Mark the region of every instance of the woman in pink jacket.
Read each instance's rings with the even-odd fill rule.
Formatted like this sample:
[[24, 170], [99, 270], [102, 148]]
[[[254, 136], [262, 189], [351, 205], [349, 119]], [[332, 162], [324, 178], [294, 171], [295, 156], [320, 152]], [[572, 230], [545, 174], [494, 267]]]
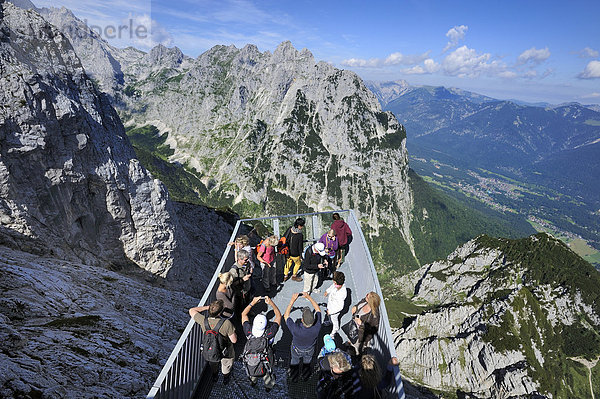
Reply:
[[348, 224], [341, 219], [340, 215], [337, 212], [332, 215], [334, 221], [331, 226], [331, 229], [335, 230], [338, 243], [338, 250], [336, 253], [336, 268], [339, 268], [344, 261], [344, 255], [348, 252], [349, 246], [349, 240], [351, 242], [352, 232]]

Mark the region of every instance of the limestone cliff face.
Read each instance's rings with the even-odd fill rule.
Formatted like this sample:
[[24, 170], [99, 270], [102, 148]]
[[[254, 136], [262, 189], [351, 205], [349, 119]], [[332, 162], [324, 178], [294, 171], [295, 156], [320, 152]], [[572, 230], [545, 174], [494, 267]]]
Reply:
[[114, 57], [113, 53], [116, 49], [108, 44], [82, 21], [76, 18], [71, 11], [64, 7], [59, 8], [47, 8], [35, 9], [41, 15], [50, 23], [58, 28], [65, 36], [71, 44], [77, 55], [81, 59], [86, 59], [84, 65], [87, 74], [95, 80], [101, 90], [110, 96], [114, 96], [116, 92], [122, 85], [124, 81], [123, 74], [120, 64]]
[[[200, 56], [189, 65], [160, 62], [165, 66], [158, 73], [155, 62], [148, 60], [146, 65], [153, 73], [142, 73], [137, 62], [139, 80], [132, 77], [124, 102], [123, 116], [126, 124], [160, 123], [169, 135], [167, 142], [176, 152], [171, 159], [194, 169], [211, 191], [212, 197], [227, 201], [249, 214], [272, 214], [317, 209], [351, 208], [357, 210], [360, 218], [377, 234], [379, 227], [384, 225], [400, 229], [405, 240], [412, 244], [409, 228], [412, 199], [407, 177], [408, 165], [404, 129], [390, 113], [382, 112], [376, 99], [355, 73], [334, 68], [325, 62], [316, 62], [308, 50], [297, 51], [289, 42], [284, 42], [272, 53], [261, 53], [252, 44], [242, 48], [217, 46]], [[170, 60], [176, 57], [177, 51], [172, 48]]]
[[70, 43], [58, 29], [48, 23], [36, 12], [19, 9], [8, 2], [1, 5], [3, 16], [0, 22], [0, 137], [0, 235], [3, 243], [27, 250], [51, 253], [65, 259], [76, 259], [92, 264], [119, 267], [134, 264], [147, 270], [157, 276], [183, 280], [205, 279], [211, 271], [197, 272], [203, 257], [196, 259], [178, 222], [176, 210], [161, 182], [155, 179], [138, 163], [118, 116], [108, 101], [86, 74]]
[[316, 61], [308, 50], [297, 51], [288, 41], [283, 43], [272, 53], [259, 51], [253, 44], [242, 48], [217, 46], [195, 59], [183, 55], [179, 49], [157, 46], [147, 54], [133, 48], [116, 49], [92, 33], [66, 9], [41, 9], [43, 15], [58, 26], [71, 40], [86, 69], [109, 95], [127, 126], [153, 124], [169, 136], [167, 142], [175, 152], [170, 161], [181, 163], [200, 177], [211, 193], [206, 202], [215, 206], [232, 206], [245, 216], [346, 208], [355, 209], [371, 236], [378, 235], [382, 226], [392, 228], [406, 243], [414, 256], [413, 239], [409, 229], [413, 207], [412, 195], [408, 183], [408, 161], [405, 143], [405, 130], [391, 113], [383, 112], [377, 100], [356, 74]]
[[107, 398], [139, 398], [147, 393], [176, 343], [181, 331], [189, 320], [187, 309], [197, 304], [197, 299], [178, 292], [152, 286], [135, 275], [128, 276], [101, 268], [13, 250], [0, 246], [0, 379], [0, 398], [50, 398], [54, 399]]
[[594, 365], [600, 352], [600, 340], [595, 338], [600, 330], [600, 301], [595, 288], [599, 279], [596, 271], [559, 241], [543, 234], [520, 240], [499, 240], [481, 237], [468, 243], [449, 256], [447, 260], [428, 265], [397, 281], [401, 291], [423, 310], [419, 313], [407, 316], [401, 329], [394, 331], [395, 343], [404, 377], [418, 385], [441, 391], [452, 392], [461, 391], [478, 398], [535, 397], [592, 397], [587, 378], [578, 387], [571, 381], [587, 374], [586, 363]]

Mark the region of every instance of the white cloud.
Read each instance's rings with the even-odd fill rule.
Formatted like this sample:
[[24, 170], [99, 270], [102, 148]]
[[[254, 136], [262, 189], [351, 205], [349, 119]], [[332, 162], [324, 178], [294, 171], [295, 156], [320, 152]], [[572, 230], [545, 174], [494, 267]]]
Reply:
[[551, 54], [547, 46], [543, 49], [539, 49], [539, 50], [533, 47], [521, 53], [517, 59], [517, 64], [522, 65], [531, 62], [537, 65], [543, 62], [549, 58]]
[[424, 61], [422, 67], [421, 65], [417, 65], [411, 68], [403, 69], [401, 72], [405, 74], [431, 74], [436, 72], [442, 67], [432, 59], [429, 58]]
[[365, 68], [373, 67], [377, 67], [381, 65], [381, 59], [374, 58], [368, 60], [364, 59], [350, 58], [352, 59], [347, 59], [342, 61], [341, 64], [345, 66], [352, 67], [361, 67]]
[[399, 52], [392, 53], [384, 59], [380, 58], [362, 59], [354, 58], [343, 60], [340, 64], [350, 67], [373, 68], [396, 65], [415, 65], [429, 58], [429, 51], [422, 54], [410, 55], [405, 55]]
[[582, 58], [596, 58], [600, 56], [600, 52], [591, 48], [587, 47], [586, 47], [579, 52], [579, 57]]
[[444, 71], [447, 75], [461, 77], [476, 77], [481, 75], [498, 76], [507, 70], [506, 65], [500, 61], [494, 60], [490, 61], [491, 57], [490, 53], [478, 54], [475, 49], [471, 49], [466, 46], [462, 46], [452, 52], [443, 60], [442, 65]]
[[577, 77], [581, 79], [591, 79], [600, 78], [600, 61], [594, 60], [595, 61], [590, 61], [586, 67], [585, 67], [584, 71], [580, 73]]
[[455, 26], [448, 31], [446, 35], [449, 39], [449, 41], [445, 47], [444, 46], [443, 52], [446, 52], [448, 50], [457, 46], [460, 40], [463, 40], [465, 36], [469, 26], [463, 25]]
[[149, 49], [159, 44], [169, 47], [173, 46], [173, 39], [170, 33], [161, 25], [147, 14], [143, 14], [141, 15], [131, 15], [130, 18], [133, 22], [133, 26], [137, 26], [144, 27], [147, 33], [148, 34], [134, 36], [133, 40], [135, 44], [143, 49]]
[[592, 93], [585, 95], [581, 96], [581, 98], [585, 99], [589, 99], [600, 98], [600, 92], [592, 92]]
[[404, 55], [399, 52], [390, 54], [385, 60], [384, 63], [386, 65], [413, 65], [418, 63], [428, 58], [429, 52], [424, 53], [419, 55]]

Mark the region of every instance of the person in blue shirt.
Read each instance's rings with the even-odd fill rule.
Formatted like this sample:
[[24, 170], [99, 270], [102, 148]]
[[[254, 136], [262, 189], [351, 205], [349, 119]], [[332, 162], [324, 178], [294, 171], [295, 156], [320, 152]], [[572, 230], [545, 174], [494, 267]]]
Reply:
[[[308, 380], [312, 371], [311, 364], [320, 330], [321, 329], [322, 317], [320, 308], [316, 301], [306, 292], [301, 293], [297, 293], [293, 295], [284, 314], [284, 318], [287, 327], [292, 335], [290, 368], [289, 373], [293, 382], [297, 381], [300, 372], [304, 380]], [[314, 313], [309, 307], [304, 307], [302, 311], [302, 317], [294, 321], [290, 317], [293, 305], [300, 296], [307, 299], [311, 304], [314, 309]]]

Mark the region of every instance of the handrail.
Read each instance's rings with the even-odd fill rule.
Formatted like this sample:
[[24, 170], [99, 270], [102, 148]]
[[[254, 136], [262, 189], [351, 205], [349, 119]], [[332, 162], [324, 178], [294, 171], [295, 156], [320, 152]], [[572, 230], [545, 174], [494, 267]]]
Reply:
[[[375, 290], [382, 300], [380, 304], [380, 314], [387, 315], [387, 311], [382, 291], [379, 282], [378, 276], [367, 245], [362, 229], [360, 229], [360, 224], [353, 211], [350, 209], [350, 217], [359, 229], [358, 229], [360, 241], [365, 249], [366, 257], [372, 274]], [[388, 349], [391, 357], [396, 357], [396, 351], [392, 332], [388, 317], [380, 317], [380, 326], [379, 333], [381, 336], [381, 324], [383, 324], [383, 330], [387, 338]], [[394, 366], [394, 379], [397, 383], [395, 385], [398, 393], [398, 399], [405, 399], [405, 395], [404, 388], [399, 368]]]
[[[190, 333], [197, 323], [191, 318], [177, 343], [169, 358], [163, 367], [158, 377], [147, 396], [147, 399], [155, 399], [167, 381], [167, 377], [186, 342]], [[207, 302], [211, 293], [210, 287], [218, 277], [228, 256], [232, 246], [228, 245], [225, 250], [209, 284], [202, 297], [198, 305], [201, 306]], [[239, 228], [241, 222], [238, 220], [229, 241], [233, 241]], [[198, 359], [201, 359], [199, 346], [195, 352]], [[200, 375], [202, 373], [204, 362], [201, 362], [201, 366], [199, 370]], [[195, 387], [194, 385], [190, 395], [194, 393]]]
[[[200, 350], [201, 330], [199, 325], [191, 318], [146, 398], [153, 399], [165, 397], [188, 398], [193, 396], [205, 366]], [[278, 227], [280, 219], [308, 216], [313, 216], [313, 230], [316, 230], [316, 216], [334, 213], [349, 214], [348, 222], [355, 227], [354, 231], [362, 245], [360, 261], [366, 259], [370, 272], [366, 274], [361, 270], [357, 271], [358, 275], [367, 279], [372, 279], [373, 290], [383, 298], [376, 271], [358, 219], [352, 210], [331, 211], [263, 217], [259, 218], [238, 220], [233, 230], [230, 241], [234, 240], [243, 222], [270, 220], [274, 220], [273, 227]], [[387, 316], [381, 317], [378, 337], [382, 344], [377, 343], [373, 344], [388, 353], [381, 353], [386, 360], [391, 356], [395, 356], [395, 350], [393, 337]], [[216, 288], [219, 274], [222, 270], [231, 252], [231, 246], [228, 245], [225, 250], [209, 284], [206, 289], [198, 305], [201, 306], [206, 304]], [[397, 394], [398, 399], [405, 399], [404, 389], [399, 370], [396, 366], [394, 371], [395, 387], [388, 393]], [[382, 314], [387, 315], [386, 307], [383, 300], [380, 305]], [[362, 289], [368, 289], [369, 283], [365, 280]], [[351, 246], [352, 252], [356, 252], [360, 247]], [[191, 369], [189, 363], [193, 363]]]

